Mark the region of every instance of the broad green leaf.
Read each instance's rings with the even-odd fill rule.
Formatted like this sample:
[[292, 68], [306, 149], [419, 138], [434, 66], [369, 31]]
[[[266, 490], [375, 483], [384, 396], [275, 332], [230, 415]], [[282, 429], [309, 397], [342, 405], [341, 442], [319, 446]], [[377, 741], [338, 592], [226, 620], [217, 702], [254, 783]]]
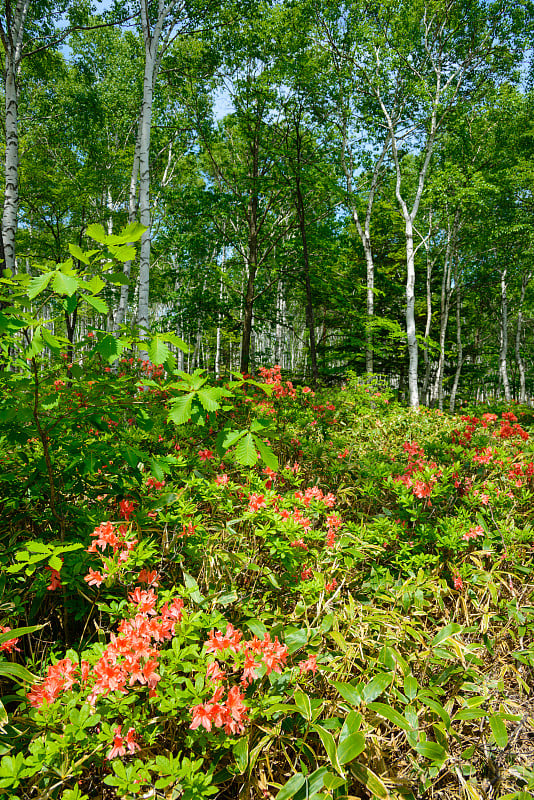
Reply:
[[417, 693], [418, 683], [416, 678], [411, 674], [405, 676], [404, 681], [404, 692], [409, 700], [413, 700]]
[[95, 295], [101, 292], [105, 288], [106, 284], [99, 275], [93, 275], [89, 281], [83, 281], [83, 288], [87, 288], [91, 293], [91, 294]]
[[42, 629], [45, 625], [36, 625], [34, 626], [28, 626], [14, 629], [10, 631], [0, 634], [0, 644], [1, 644], [14, 638], [18, 638], [22, 636], [36, 631]]
[[55, 271], [52, 282], [52, 286], [56, 294], [72, 296], [78, 289], [80, 285], [79, 279], [75, 276], [59, 271]]
[[29, 284], [27, 295], [30, 299], [33, 299], [41, 293], [48, 285], [55, 272], [48, 272], [42, 275], [32, 278]]
[[130, 285], [130, 281], [128, 277], [123, 273], [113, 273], [111, 274], [106, 274], [105, 278], [107, 282], [116, 285]]
[[109, 251], [115, 259], [123, 263], [134, 259], [136, 255], [136, 251], [134, 246], [128, 244], [118, 245], [112, 244], [108, 244]]
[[[174, 333], [165, 333], [165, 340], [167, 341], [175, 347], [186, 353], [190, 353], [192, 349], [190, 346]], [[230, 393], [227, 394], [230, 395]]]
[[88, 226], [86, 233], [89, 237], [102, 244], [106, 242], [107, 235], [102, 225], [98, 224], [92, 224]]
[[23, 683], [34, 683], [37, 679], [36, 677], [24, 667], [16, 663], [4, 661], [0, 661], [0, 677], [5, 677]]
[[463, 630], [462, 626], [456, 623], [450, 623], [436, 634], [433, 639], [431, 643], [432, 646], [436, 646], [450, 636], [455, 634]]
[[160, 365], [165, 363], [170, 355], [170, 351], [167, 345], [159, 335], [157, 335], [152, 338], [147, 347], [148, 357], [153, 364]]
[[312, 717], [311, 701], [307, 694], [299, 690], [297, 690], [294, 695], [295, 703], [299, 711], [302, 715], [307, 721], [311, 721]]
[[108, 314], [109, 308], [107, 304], [102, 298], [87, 294], [81, 295], [85, 301], [99, 313], [104, 314]]
[[301, 773], [297, 773], [292, 776], [280, 790], [276, 796], [276, 800], [293, 800], [296, 793], [305, 782], [305, 776]]
[[325, 749], [331, 764], [341, 777], [345, 777], [344, 772], [339, 761], [336, 744], [333, 735], [325, 728], [316, 724], [311, 727], [319, 736]]
[[257, 462], [257, 453], [254, 444], [252, 434], [247, 433], [247, 435], [238, 442], [235, 453], [235, 457], [239, 464], [246, 466], [254, 466]]
[[325, 800], [325, 795], [321, 791], [326, 782], [327, 777], [329, 774], [333, 777], [337, 777], [328, 772], [328, 767], [321, 767], [308, 776], [304, 784], [294, 796], [293, 800]]
[[217, 410], [220, 406], [218, 399], [219, 390], [215, 387], [208, 387], [197, 392], [197, 397], [205, 410], [209, 412]]
[[424, 704], [428, 706], [432, 710], [440, 717], [448, 729], [450, 729], [451, 722], [450, 717], [448, 713], [444, 707], [437, 701], [431, 698], [429, 698], [425, 695], [421, 694], [418, 699]]
[[60, 571], [62, 567], [62, 561], [59, 556], [54, 554], [50, 558], [48, 562], [48, 564], [51, 568], [55, 570]]
[[351, 761], [359, 755], [365, 748], [365, 739], [362, 733], [356, 732], [351, 734], [338, 745], [337, 752], [339, 763], [343, 765]]
[[374, 711], [378, 714], [404, 730], [412, 731], [412, 727], [403, 715], [386, 703], [374, 702], [368, 703], [368, 708]]
[[247, 735], [242, 737], [234, 744], [232, 748], [238, 772], [236, 773], [242, 775], [247, 769], [249, 757], [249, 737]]
[[489, 722], [496, 744], [501, 748], [507, 747], [508, 737], [506, 726], [503, 720], [499, 715], [496, 714], [489, 717]]
[[351, 735], [358, 732], [362, 721], [362, 714], [353, 710], [349, 712], [345, 720], [339, 735], [338, 745], [340, 744]]
[[390, 800], [390, 795], [385, 785], [377, 775], [371, 770], [359, 762], [352, 762], [350, 768], [352, 773], [360, 783], [361, 783], [370, 791], [371, 795], [382, 800]]
[[246, 435], [247, 431], [245, 430], [238, 431], [230, 429], [223, 429], [219, 435], [218, 439], [218, 443], [224, 452], [230, 448], [237, 443], [240, 439]]
[[80, 261], [86, 265], [91, 264], [90, 259], [86, 253], [76, 244], [69, 243], [68, 246], [69, 251], [73, 257]]
[[[113, 244], [120, 244], [134, 242], [140, 240], [147, 227], [138, 222], [131, 222], [118, 234], [113, 234], [105, 239], [104, 241], [108, 241]], [[88, 234], [95, 238], [88, 230]]]
[[383, 693], [386, 687], [390, 685], [393, 679], [393, 673], [381, 673], [372, 678], [371, 681], [363, 688], [363, 695], [364, 701], [368, 703], [374, 700]]
[[414, 748], [419, 754], [433, 761], [441, 761], [446, 757], [447, 753], [445, 749], [439, 744], [435, 742], [426, 741], [417, 742]]
[[275, 472], [277, 472], [279, 468], [279, 463], [277, 457], [270, 447], [263, 442], [258, 436], [254, 436], [254, 441], [260, 453], [261, 457], [263, 461], [269, 468]]
[[331, 681], [331, 683], [348, 703], [355, 706], [359, 706], [362, 702], [361, 684], [356, 687], [350, 684], [335, 681]]
[[194, 396], [194, 392], [179, 398], [173, 402], [168, 415], [168, 419], [178, 425], [185, 424], [191, 417], [192, 400]]
[[106, 334], [97, 344], [95, 347], [96, 352], [100, 353], [104, 359], [110, 363], [119, 358], [124, 348], [123, 343], [114, 336], [110, 334]]
[[44, 326], [42, 326], [41, 331], [41, 335], [43, 340], [47, 346], [56, 351], [61, 349], [62, 345], [60, 341]]

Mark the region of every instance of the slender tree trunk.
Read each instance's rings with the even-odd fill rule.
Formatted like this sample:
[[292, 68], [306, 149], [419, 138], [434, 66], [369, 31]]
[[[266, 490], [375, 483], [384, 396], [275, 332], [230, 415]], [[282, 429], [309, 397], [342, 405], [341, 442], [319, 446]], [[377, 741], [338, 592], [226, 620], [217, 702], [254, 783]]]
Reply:
[[532, 273], [530, 271], [523, 274], [522, 278], [520, 299], [519, 304], [517, 323], [515, 342], [515, 353], [519, 376], [520, 387], [519, 396], [519, 400], [522, 404], [527, 402], [526, 387], [525, 366], [521, 353], [521, 342], [523, 315], [523, 305], [527, 287], [530, 281]]
[[445, 348], [446, 334], [448, 323], [450, 307], [450, 301], [452, 292], [451, 288], [452, 262], [456, 247], [456, 240], [459, 224], [459, 212], [456, 212], [452, 228], [449, 227], [442, 282], [441, 288], [440, 307], [440, 319], [439, 352], [438, 363], [435, 381], [435, 393], [438, 399], [438, 408], [443, 411], [443, 402], [444, 396], [443, 387], [443, 383], [445, 359]]
[[511, 393], [509, 381], [507, 361], [508, 339], [508, 312], [507, 289], [506, 276], [507, 278], [507, 267], [500, 272], [501, 300], [500, 334], [499, 372], [506, 402], [511, 402]]
[[249, 195], [248, 210], [247, 283], [244, 302], [244, 312], [240, 362], [240, 372], [245, 373], [249, 372], [251, 338], [255, 292], [255, 282], [258, 260], [258, 207], [257, 182], [259, 171], [259, 140], [255, 137], [251, 145], [252, 151], [252, 157], [251, 174], [252, 184]]
[[456, 298], [457, 347], [457, 365], [450, 397], [449, 408], [451, 413], [454, 413], [456, 398], [463, 361], [462, 329], [461, 326], [461, 309], [462, 305], [461, 300], [461, 293], [460, 288], [457, 284], [457, 270], [455, 270]]
[[22, 55], [22, 47], [26, 18], [31, 0], [18, 0], [14, 8], [9, 0], [6, 4], [6, 29], [0, 24], [0, 31], [4, 52], [5, 131], [5, 155], [4, 200], [2, 218], [2, 233], [5, 267], [15, 273], [15, 243], [18, 220], [19, 194], [19, 157], [18, 134], [18, 76]]
[[408, 370], [409, 403], [411, 407], [417, 408], [419, 404], [418, 375], [418, 346], [416, 334], [415, 313], [415, 259], [412, 222], [410, 218], [406, 223], [405, 228], [407, 272], [406, 287], [406, 319], [407, 343], [409, 359]]
[[302, 193], [300, 177], [300, 149], [297, 145], [297, 157], [298, 169], [295, 176], [296, 180], [296, 189], [297, 211], [301, 236], [303, 258], [306, 295], [306, 322], [309, 334], [309, 346], [312, 374], [312, 384], [315, 389], [318, 381], [318, 373], [316, 347], [315, 325], [311, 284], [309, 259], [306, 229], [304, 201]]
[[423, 396], [427, 405], [430, 405], [431, 398], [429, 389], [430, 385], [430, 366], [429, 341], [432, 319], [432, 301], [431, 282], [433, 266], [434, 262], [431, 258], [427, 247], [426, 294], [426, 304], [427, 312], [425, 328], [425, 347], [424, 351], [425, 373], [423, 387]]

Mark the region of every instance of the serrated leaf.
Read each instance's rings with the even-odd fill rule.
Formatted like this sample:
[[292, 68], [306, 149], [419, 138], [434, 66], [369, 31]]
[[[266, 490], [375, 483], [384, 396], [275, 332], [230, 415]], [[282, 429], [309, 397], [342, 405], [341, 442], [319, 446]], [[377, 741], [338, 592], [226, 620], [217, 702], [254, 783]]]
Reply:
[[92, 295], [84, 294], [83, 299], [92, 307], [99, 313], [104, 314], [108, 314], [109, 308], [107, 304], [102, 298], [96, 297]]
[[84, 288], [86, 288], [94, 295], [99, 293], [105, 288], [106, 284], [99, 275], [93, 275], [89, 281], [84, 281], [83, 284]]
[[115, 259], [123, 263], [134, 259], [136, 255], [136, 251], [134, 246], [130, 244], [124, 244], [120, 245], [112, 244], [108, 243], [108, 249], [109, 251]]
[[408, 721], [396, 710], [386, 703], [374, 702], [368, 703], [368, 708], [374, 711], [378, 714], [404, 730], [411, 731], [412, 727]]
[[192, 400], [194, 396], [194, 392], [179, 398], [173, 402], [168, 415], [168, 419], [178, 425], [184, 424], [190, 420], [191, 414]]
[[70, 275], [60, 271], [55, 271], [52, 282], [52, 286], [56, 294], [72, 296], [78, 289], [80, 285], [80, 281], [76, 276]]
[[508, 735], [505, 723], [499, 715], [492, 715], [489, 719], [489, 723], [496, 743], [498, 747], [502, 748], [506, 747], [508, 740]]
[[164, 364], [170, 355], [170, 351], [167, 345], [159, 335], [157, 335], [152, 338], [147, 347], [148, 357], [153, 364], [159, 365]]
[[123, 350], [124, 346], [120, 340], [116, 339], [116, 337], [110, 334], [106, 334], [97, 344], [95, 347], [96, 352], [100, 353], [104, 359], [110, 363], [120, 357]]
[[107, 235], [102, 225], [94, 223], [94, 224], [89, 225], [86, 232], [89, 237], [102, 244], [106, 242]]
[[254, 441], [260, 453], [261, 457], [263, 461], [269, 468], [275, 472], [277, 472], [279, 468], [279, 463], [277, 457], [270, 447], [265, 444], [258, 436], [254, 436]]
[[217, 440], [217, 445], [222, 449], [223, 453], [230, 448], [236, 444], [240, 439], [246, 435], [247, 431], [245, 430], [238, 431], [234, 430], [223, 429], [220, 433]]
[[48, 562], [48, 564], [53, 570], [60, 571], [62, 567], [62, 562], [58, 555], [53, 554], [50, 558]]
[[238, 442], [235, 453], [235, 457], [239, 464], [246, 466], [254, 466], [257, 462], [257, 453], [254, 444], [252, 434], [249, 433]]
[[132, 222], [127, 225], [120, 233], [111, 235], [107, 240], [113, 244], [120, 244], [134, 242], [139, 240], [147, 229], [145, 226], [138, 222]]
[[91, 264], [89, 256], [76, 244], [69, 243], [68, 246], [69, 251], [73, 257], [87, 265]]
[[55, 272], [49, 272], [42, 275], [35, 277], [30, 281], [29, 286], [27, 293], [28, 299], [33, 299], [41, 293], [48, 285], [51, 279]]
[[204, 409], [209, 412], [214, 411], [220, 408], [220, 404], [218, 401], [219, 390], [215, 387], [212, 387], [204, 389], [197, 392], [197, 397]]
[[365, 739], [362, 733], [356, 732], [351, 734], [338, 745], [337, 752], [339, 762], [343, 765], [350, 762], [365, 750]]
[[60, 341], [44, 326], [41, 329], [41, 335], [43, 340], [47, 346], [56, 351], [61, 349], [62, 345]]

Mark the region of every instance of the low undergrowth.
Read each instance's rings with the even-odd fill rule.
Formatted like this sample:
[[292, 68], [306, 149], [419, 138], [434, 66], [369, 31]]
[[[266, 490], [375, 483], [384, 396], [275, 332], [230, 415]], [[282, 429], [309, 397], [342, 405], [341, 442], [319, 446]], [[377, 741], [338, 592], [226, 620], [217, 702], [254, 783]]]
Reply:
[[461, 418], [422, 408], [418, 414], [399, 406], [376, 380], [352, 378], [343, 389], [316, 391], [289, 383], [276, 367], [255, 380], [238, 375], [210, 388], [203, 375], [176, 373], [164, 352], [158, 368], [133, 356], [107, 353], [104, 334], [87, 337], [85, 362], [79, 371], [33, 362], [33, 369], [2, 375], [6, 387], [1, 414], [0, 533], [3, 697], [0, 786], [5, 797], [80, 800], [103, 798], [381, 798], [530, 798], [534, 796], [533, 624], [534, 620], [532, 501], [534, 462], [529, 409], [479, 409]]

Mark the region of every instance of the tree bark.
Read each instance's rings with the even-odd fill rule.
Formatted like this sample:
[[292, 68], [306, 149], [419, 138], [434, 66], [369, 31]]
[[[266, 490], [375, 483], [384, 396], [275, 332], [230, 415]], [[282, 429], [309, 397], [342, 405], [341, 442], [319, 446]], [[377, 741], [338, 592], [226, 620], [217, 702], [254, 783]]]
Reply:
[[526, 384], [525, 367], [521, 352], [521, 342], [523, 315], [523, 305], [527, 288], [533, 272], [528, 271], [523, 274], [522, 279], [516, 331], [515, 344], [515, 354], [519, 377], [520, 384], [519, 399], [520, 403], [527, 403]]
[[15, 241], [17, 229], [19, 200], [19, 157], [18, 134], [18, 102], [19, 96], [18, 77], [22, 55], [22, 48], [25, 24], [30, 2], [30, 0], [18, 0], [14, 8], [9, 0], [6, 0], [6, 29], [0, 23], [0, 36], [4, 50], [5, 131], [6, 140], [4, 188], [4, 202], [2, 216], [2, 232], [5, 267], [15, 273]]
[[505, 399], [508, 404], [511, 400], [511, 393], [508, 372], [507, 360], [508, 340], [508, 311], [507, 288], [506, 278], [507, 276], [507, 267], [500, 272], [501, 303], [500, 328], [499, 373]]
[[462, 339], [461, 316], [461, 290], [457, 283], [458, 273], [456, 268], [455, 271], [456, 297], [456, 312], [457, 334], [457, 365], [450, 397], [449, 406], [450, 413], [454, 413], [455, 408], [456, 396], [458, 388], [461, 371], [463, 364], [463, 348]]

